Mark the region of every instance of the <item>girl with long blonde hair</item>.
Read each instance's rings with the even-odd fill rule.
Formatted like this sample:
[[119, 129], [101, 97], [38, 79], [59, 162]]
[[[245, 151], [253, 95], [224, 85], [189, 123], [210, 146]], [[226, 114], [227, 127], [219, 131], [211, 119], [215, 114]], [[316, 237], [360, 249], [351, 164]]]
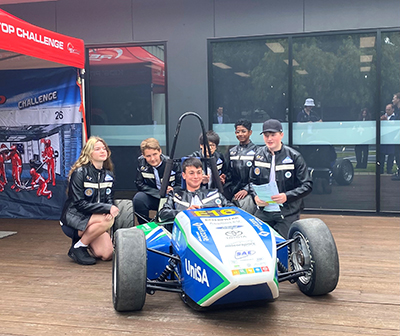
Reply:
[[[114, 222], [114, 218], [118, 215], [119, 210], [113, 203], [113, 185], [114, 181], [113, 166], [110, 156], [111, 152], [104, 140], [98, 137], [91, 136], [82, 150], [78, 159], [72, 167], [69, 174], [68, 192], [68, 198], [65, 204], [61, 218], [62, 227], [64, 232], [72, 238], [72, 244], [67, 255], [76, 262], [85, 265], [91, 265], [96, 263], [96, 258], [109, 261], [112, 257], [113, 247], [109, 233], [110, 228]], [[88, 253], [89, 246], [92, 256]], [[73, 234], [67, 234], [71, 232], [72, 229]]]

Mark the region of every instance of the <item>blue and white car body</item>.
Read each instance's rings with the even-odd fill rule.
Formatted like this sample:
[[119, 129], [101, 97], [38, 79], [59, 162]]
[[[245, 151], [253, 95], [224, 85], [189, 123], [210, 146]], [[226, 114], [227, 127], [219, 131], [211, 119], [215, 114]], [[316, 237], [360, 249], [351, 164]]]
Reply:
[[[145, 231], [147, 247], [166, 252], [171, 249], [172, 254], [179, 257], [180, 263], [176, 264], [174, 271], [175, 275], [182, 287], [182, 292], [197, 304], [202, 307], [260, 300], [275, 300], [279, 295], [279, 291], [276, 244], [286, 241], [268, 225], [257, 218], [238, 208], [212, 208], [196, 210], [186, 210], [181, 212], [176, 216], [173, 227], [172, 235], [162, 227], [154, 223], [145, 224], [137, 227]], [[169, 258], [150, 251], [148, 251], [147, 277], [153, 280], [157, 279], [165, 268]], [[279, 250], [279, 258], [287, 261], [287, 248]]]

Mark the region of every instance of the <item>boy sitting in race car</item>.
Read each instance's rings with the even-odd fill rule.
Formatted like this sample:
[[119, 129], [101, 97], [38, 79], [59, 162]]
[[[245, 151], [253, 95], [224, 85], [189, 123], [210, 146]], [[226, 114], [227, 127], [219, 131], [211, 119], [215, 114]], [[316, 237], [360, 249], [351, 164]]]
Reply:
[[182, 164], [182, 177], [186, 182], [186, 189], [170, 193], [169, 194], [166, 202], [160, 211], [159, 217], [162, 222], [169, 221], [173, 221], [175, 217], [180, 211], [185, 210], [199, 209], [206, 207], [225, 207], [234, 206], [234, 204], [229, 201], [220, 193], [215, 189], [211, 189], [201, 188], [203, 176], [202, 165], [201, 161], [197, 158], [193, 157], [188, 157]]

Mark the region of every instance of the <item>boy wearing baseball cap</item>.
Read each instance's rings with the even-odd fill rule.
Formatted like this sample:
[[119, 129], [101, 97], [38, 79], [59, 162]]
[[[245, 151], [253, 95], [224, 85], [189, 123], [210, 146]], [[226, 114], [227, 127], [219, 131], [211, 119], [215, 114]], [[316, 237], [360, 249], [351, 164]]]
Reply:
[[[266, 145], [259, 148], [256, 152], [253, 165], [250, 171], [250, 181], [251, 185], [265, 186], [269, 190], [276, 190], [277, 192], [271, 196], [271, 201], [274, 202], [275, 206], [261, 199], [257, 194], [254, 187], [250, 186], [250, 193], [258, 207], [258, 209], [254, 215], [270, 225], [284, 237], [287, 238], [289, 228], [292, 222], [299, 219], [301, 210], [303, 209], [303, 198], [312, 192], [312, 181], [306, 164], [300, 153], [282, 143], [283, 133], [283, 129], [281, 124], [278, 120], [270, 119], [263, 123], [262, 134]], [[280, 205], [278, 208], [276, 203]]]

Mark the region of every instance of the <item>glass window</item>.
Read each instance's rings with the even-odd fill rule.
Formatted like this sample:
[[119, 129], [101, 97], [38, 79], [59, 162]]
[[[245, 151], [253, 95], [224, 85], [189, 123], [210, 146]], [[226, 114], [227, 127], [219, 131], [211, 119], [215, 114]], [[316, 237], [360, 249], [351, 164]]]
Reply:
[[399, 211], [400, 207], [400, 195], [399, 191], [400, 185], [400, 177], [398, 173], [398, 169], [400, 161], [400, 115], [399, 111], [400, 103], [400, 32], [382, 32], [382, 43], [381, 90], [382, 103], [381, 106], [381, 154], [379, 159], [380, 163], [381, 199], [381, 211]]
[[140, 154], [139, 144], [146, 138], [155, 137], [165, 149], [166, 142], [166, 131], [165, 122], [166, 118], [164, 45], [156, 45], [143, 47], [139, 46], [101, 47], [89, 48], [90, 100], [90, 109], [87, 114], [90, 124], [90, 134], [102, 137], [111, 148], [112, 156], [116, 171], [116, 189], [125, 190], [135, 189], [134, 182], [135, 177], [132, 172], [136, 172], [137, 158]]
[[[212, 86], [210, 119], [214, 130], [221, 136], [221, 145], [228, 146], [238, 144], [234, 132], [234, 123], [241, 118], [247, 119], [253, 123], [253, 133], [251, 140], [257, 144], [264, 144], [262, 136], [259, 134], [262, 128], [262, 123], [269, 118], [275, 118], [284, 122], [288, 121], [288, 39], [262, 39], [226, 42], [211, 42], [211, 72]], [[283, 125], [287, 130], [287, 123]], [[287, 144], [287, 135], [284, 140]]]
[[306, 208], [375, 210], [375, 121], [377, 112], [376, 81], [376, 34], [344, 34], [312, 37], [301, 37], [293, 39], [293, 128], [293, 143], [303, 155], [312, 173], [314, 185], [313, 193], [305, 199]]

